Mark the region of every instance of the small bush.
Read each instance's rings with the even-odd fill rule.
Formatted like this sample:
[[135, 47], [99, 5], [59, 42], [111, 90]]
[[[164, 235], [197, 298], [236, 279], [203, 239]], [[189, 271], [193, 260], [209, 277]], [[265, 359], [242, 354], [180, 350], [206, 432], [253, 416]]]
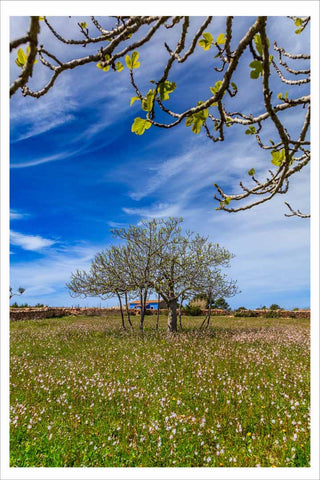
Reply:
[[281, 317], [281, 312], [276, 310], [270, 310], [266, 313], [265, 317], [268, 318], [277, 318]]
[[275, 304], [271, 304], [273, 305], [270, 305], [269, 310], [280, 310], [282, 309], [279, 305]]
[[186, 314], [192, 316], [198, 316], [202, 315], [202, 310], [199, 306], [195, 305], [192, 305], [188, 304], [184, 309]]
[[13, 308], [26, 308], [30, 306], [27, 303], [19, 305], [18, 306], [17, 302], [15, 302], [10, 306]]
[[258, 317], [258, 313], [254, 311], [250, 310], [237, 310], [234, 315], [234, 317]]

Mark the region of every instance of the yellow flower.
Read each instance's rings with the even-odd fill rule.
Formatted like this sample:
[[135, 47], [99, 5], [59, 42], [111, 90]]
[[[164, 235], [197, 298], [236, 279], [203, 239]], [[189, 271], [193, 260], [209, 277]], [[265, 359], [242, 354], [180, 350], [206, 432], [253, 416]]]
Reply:
[[272, 468], [276, 468], [276, 465], [272, 465]]
[[250, 431], [249, 433], [248, 431], [247, 436], [251, 436], [252, 435]]

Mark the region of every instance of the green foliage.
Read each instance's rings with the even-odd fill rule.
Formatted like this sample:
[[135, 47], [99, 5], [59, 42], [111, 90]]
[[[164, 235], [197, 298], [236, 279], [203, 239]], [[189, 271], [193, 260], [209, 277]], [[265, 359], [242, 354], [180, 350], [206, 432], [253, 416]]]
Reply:
[[175, 82], [171, 82], [167, 80], [165, 81], [160, 83], [157, 90], [160, 96], [160, 101], [169, 100], [169, 94], [173, 92], [176, 88], [176, 84]]
[[214, 87], [210, 87], [210, 90], [214, 96], [219, 91], [221, 87], [223, 82], [220, 80], [216, 82]]
[[142, 101], [142, 109], [145, 111], [149, 112], [153, 109], [152, 108], [156, 94], [156, 91], [151, 89], [150, 89], [146, 96]]
[[127, 66], [130, 70], [134, 69], [139, 68], [140, 64], [139, 60], [138, 62], [139, 54], [137, 51], [133, 51], [131, 55], [131, 57], [128, 55], [126, 55], [125, 60], [125, 62]]
[[215, 42], [214, 41], [212, 34], [208, 32], [204, 32], [202, 36], [203, 37], [200, 41], [199, 39], [198, 45], [204, 49], [205, 51], [210, 49], [211, 47], [214, 43], [218, 45], [224, 45], [226, 41], [226, 38], [224, 33], [219, 34]]
[[11, 308], [27, 308], [31, 306], [29, 305], [27, 304], [29, 303], [20, 304], [20, 305], [16, 303], [18, 302], [14, 302], [11, 306]]
[[194, 316], [198, 316], [202, 315], [202, 311], [201, 307], [196, 305], [188, 304], [184, 309], [184, 310], [187, 315]]
[[[97, 68], [101, 69], [101, 70], [106, 72], [109, 71], [110, 67], [110, 65], [103, 66], [101, 62], [99, 62], [96, 64]], [[104, 57], [104, 61], [108, 61], [110, 59], [110, 55], [108, 54], [107, 53]]]
[[270, 305], [269, 309], [272, 310], [279, 310], [282, 308], [277, 304], [273, 304], [271, 305]]
[[252, 69], [252, 71], [250, 73], [250, 77], [253, 79], [259, 79], [257, 78], [261, 75], [262, 77], [263, 69], [262, 62], [261, 62], [258, 60], [253, 60], [249, 65]]
[[[263, 57], [263, 49], [262, 40], [260, 34], [256, 34], [254, 37], [254, 40], [255, 46], [260, 56]], [[269, 38], [268, 40], [267, 38], [267, 42], [268, 48], [270, 45]]]
[[205, 51], [210, 49], [213, 43], [213, 37], [210, 32], [206, 32], [202, 35], [203, 37], [200, 41], [199, 39], [198, 45], [204, 49]]
[[256, 169], [252, 168], [248, 171], [248, 175], [250, 176], [254, 176], [255, 174], [255, 170]]
[[[22, 48], [19, 48], [17, 52], [17, 57], [15, 61], [16, 65], [21, 68], [23, 68], [25, 65], [27, 61], [27, 59], [30, 53], [30, 46], [28, 45], [26, 49], [26, 54]], [[35, 59], [33, 64], [37, 63], [37, 59]]]
[[256, 133], [256, 129], [255, 126], [251, 125], [250, 125], [248, 129], [245, 132], [246, 135], [254, 135]]
[[256, 312], [252, 310], [238, 310], [234, 313], [234, 317], [240, 318], [251, 318], [258, 317], [258, 312]]
[[272, 151], [272, 158], [271, 163], [276, 166], [281, 166], [281, 165], [285, 159], [285, 149], [280, 150], [282, 151], [275, 151], [277, 150]]
[[303, 30], [304, 29], [303, 24], [303, 20], [299, 17], [295, 19], [295, 26], [299, 27], [301, 27], [296, 30], [295, 29], [295, 34], [300, 34]]
[[[202, 126], [206, 120], [209, 114], [208, 109], [204, 109], [204, 110], [187, 117], [185, 123], [186, 126], [192, 126], [192, 132], [196, 134], [199, 134]], [[197, 105], [199, 105], [203, 103], [203, 102], [199, 101]]]
[[281, 316], [281, 312], [279, 311], [274, 310], [270, 310], [265, 314], [266, 318], [280, 318]]
[[134, 119], [134, 123], [132, 124], [131, 131], [138, 135], [143, 135], [145, 131], [151, 127], [151, 122], [146, 119], [140, 118], [141, 117], [137, 117]]
[[119, 61], [117, 62], [116, 62], [115, 66], [117, 71], [119, 72], [123, 70], [124, 68], [123, 64]]
[[130, 106], [132, 106], [135, 101], [139, 100], [141, 99], [137, 96], [133, 96], [135, 97], [132, 97], [130, 102]]
[[222, 45], [225, 44], [226, 38], [225, 39], [225, 35], [226, 34], [222, 33], [220, 34], [219, 34], [216, 40], [216, 42], [218, 45]]
[[219, 309], [230, 310], [230, 306], [225, 299], [221, 297], [222, 298], [218, 298], [212, 305], [212, 308]]
[[288, 97], [288, 92], [287, 90], [285, 94], [283, 97], [282, 93], [279, 93], [277, 96], [277, 98], [282, 99], [287, 99]]

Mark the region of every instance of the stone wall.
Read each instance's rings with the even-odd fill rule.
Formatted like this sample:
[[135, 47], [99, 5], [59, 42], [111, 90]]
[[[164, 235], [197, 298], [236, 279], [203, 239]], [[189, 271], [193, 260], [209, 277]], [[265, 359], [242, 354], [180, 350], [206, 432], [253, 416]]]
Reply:
[[[10, 308], [10, 321], [33, 319], [56, 318], [71, 315], [101, 316], [120, 315], [120, 310], [115, 308], [79, 308], [57, 307], [43, 307], [35, 308], [30, 307], [26, 308]], [[310, 310], [288, 311], [282, 310], [279, 311], [281, 318], [310, 318]], [[233, 316], [234, 313], [226, 310], [214, 309], [210, 312], [212, 316]], [[267, 315], [268, 310], [252, 310], [256, 313], [256, 316], [262, 317]], [[159, 313], [166, 315], [169, 311], [166, 309], [161, 309]], [[155, 310], [149, 310], [150, 314], [154, 315], [158, 312]], [[208, 310], [205, 310], [201, 313], [205, 314]], [[135, 313], [131, 311], [131, 315]], [[244, 312], [250, 312], [250, 310]]]
[[71, 315], [102, 316], [111, 315], [115, 315], [120, 314], [120, 309], [98, 308], [78, 308], [56, 307], [47, 307], [35, 308], [29, 307], [31, 308], [10, 308], [10, 320], [14, 321], [17, 320], [38, 319], [51, 318], [61, 317]]

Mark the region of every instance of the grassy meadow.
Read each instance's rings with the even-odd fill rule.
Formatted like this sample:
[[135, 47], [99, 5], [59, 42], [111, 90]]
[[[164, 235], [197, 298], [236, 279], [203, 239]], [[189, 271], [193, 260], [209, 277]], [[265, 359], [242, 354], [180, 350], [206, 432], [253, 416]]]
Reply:
[[147, 316], [145, 334], [121, 331], [119, 317], [67, 317], [56, 319], [11, 322], [11, 347], [10, 466], [15, 467], [287, 467], [308, 467], [310, 459], [309, 434], [309, 319], [280, 319], [212, 317], [210, 329], [203, 331], [197, 330], [203, 317], [183, 317], [184, 331], [174, 335], [166, 333], [166, 318], [160, 317], [160, 332], [154, 331], [155, 317]]

